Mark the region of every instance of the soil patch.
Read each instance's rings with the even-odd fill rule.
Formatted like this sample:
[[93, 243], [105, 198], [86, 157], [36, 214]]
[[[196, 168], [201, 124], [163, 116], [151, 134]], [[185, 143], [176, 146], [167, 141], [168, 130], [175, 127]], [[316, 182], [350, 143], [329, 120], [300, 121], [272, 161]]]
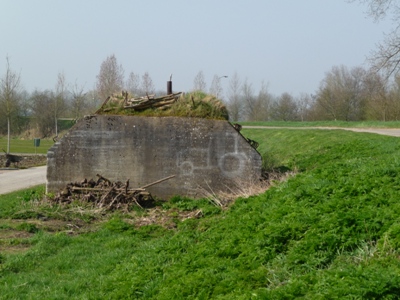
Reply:
[[137, 217], [131, 221], [135, 226], [135, 227], [139, 227], [151, 225], [158, 225], [163, 227], [167, 229], [172, 229], [176, 228], [176, 221], [179, 220], [180, 222], [184, 221], [188, 219], [197, 219], [202, 217], [203, 213], [201, 209], [190, 211], [180, 211], [176, 209], [164, 210], [156, 207], [156, 208], [148, 210], [147, 214], [145, 216]]
[[0, 229], [0, 253], [10, 253], [8, 254], [19, 253], [28, 250], [30, 246], [30, 244], [26, 242], [29, 238], [33, 236], [33, 234], [26, 231], [22, 231], [11, 228], [5, 229]]
[[[34, 167], [46, 165], [47, 163], [47, 156], [44, 154], [13, 154], [22, 158], [23, 159], [19, 162], [15, 164], [11, 163], [10, 167], [21, 168], [21, 169]], [[3, 152], [3, 155], [0, 155], [0, 168], [2, 168], [6, 166], [6, 156]]]

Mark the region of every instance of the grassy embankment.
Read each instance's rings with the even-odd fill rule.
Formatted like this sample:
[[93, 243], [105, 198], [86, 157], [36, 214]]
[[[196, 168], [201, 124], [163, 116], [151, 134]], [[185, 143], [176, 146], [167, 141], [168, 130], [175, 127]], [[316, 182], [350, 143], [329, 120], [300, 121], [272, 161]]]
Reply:
[[[400, 146], [398, 138], [371, 134], [340, 131], [273, 129], [267, 131], [245, 129], [244, 135], [260, 143], [259, 151], [267, 154], [269, 167], [283, 167], [297, 171], [297, 175], [284, 182], [280, 182], [261, 195], [238, 199], [228, 210], [220, 210], [207, 201], [194, 201], [177, 197], [170, 202], [161, 204], [159, 210], [168, 210], [174, 224], [173, 230], [154, 225], [138, 228], [131, 225], [139, 216], [150, 216], [150, 211], [135, 210], [135, 214], [117, 214], [102, 216], [93, 211], [77, 207], [63, 208], [37, 205], [36, 199], [41, 197], [43, 187], [23, 192], [0, 196], [0, 299], [189, 299], [291, 299], [295, 298], [314, 299], [350, 298], [355, 299], [397, 299], [400, 292], [400, 174]], [[180, 211], [202, 210], [203, 218], [180, 221], [176, 217]], [[51, 232], [46, 222], [64, 221], [69, 229]]]

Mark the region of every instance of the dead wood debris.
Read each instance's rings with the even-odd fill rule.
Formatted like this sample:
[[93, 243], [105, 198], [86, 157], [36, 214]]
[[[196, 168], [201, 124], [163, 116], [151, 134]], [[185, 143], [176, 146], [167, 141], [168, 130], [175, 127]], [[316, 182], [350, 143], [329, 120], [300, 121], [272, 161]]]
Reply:
[[163, 96], [157, 97], [154, 95], [147, 95], [142, 97], [136, 98], [129, 98], [128, 92], [122, 91], [122, 95], [114, 95], [107, 98], [100, 108], [96, 111], [96, 115], [102, 112], [107, 112], [112, 111], [115, 107], [107, 107], [107, 103], [117, 103], [125, 109], [136, 111], [141, 111], [145, 110], [149, 108], [166, 109], [172, 106], [173, 103], [177, 101], [182, 92], [175, 93]]
[[119, 209], [128, 210], [129, 206], [136, 205], [140, 207], [147, 206], [152, 203], [153, 199], [151, 194], [144, 189], [172, 178], [176, 175], [169, 176], [139, 188], [129, 188], [129, 179], [124, 183], [120, 181], [114, 182], [97, 173], [98, 180], [96, 181], [92, 179], [89, 180], [85, 179], [80, 182], [70, 183], [55, 196], [51, 201], [58, 204], [69, 204], [75, 201], [85, 202], [91, 204], [95, 207], [107, 210], [117, 210]]
[[133, 109], [137, 111], [146, 110], [144, 109], [157, 107], [159, 108], [164, 107], [169, 107], [177, 100], [181, 93], [181, 92], [178, 93], [176, 93], [159, 97], [155, 97], [154, 95], [138, 98], [133, 98], [129, 100], [127, 100], [124, 106], [125, 109]]

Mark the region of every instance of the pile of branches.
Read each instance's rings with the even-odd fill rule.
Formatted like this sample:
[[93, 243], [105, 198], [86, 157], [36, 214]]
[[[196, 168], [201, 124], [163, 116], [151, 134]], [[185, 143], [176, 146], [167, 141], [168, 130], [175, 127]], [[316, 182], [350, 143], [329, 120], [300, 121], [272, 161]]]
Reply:
[[130, 188], [129, 183], [129, 179], [124, 183], [120, 181], [113, 182], [99, 174], [97, 174], [98, 180], [96, 181], [92, 179], [89, 180], [85, 179], [80, 182], [70, 183], [55, 196], [51, 201], [58, 204], [69, 204], [75, 201], [85, 202], [90, 204], [94, 207], [107, 210], [114, 210], [121, 209], [128, 210], [128, 207], [132, 205], [136, 205], [140, 207], [147, 206], [144, 204], [151, 202], [153, 199], [149, 192], [144, 189], [154, 185], [175, 177], [174, 175], [164, 178], [139, 188]]
[[149, 108], [154, 108], [158, 109], [163, 110], [170, 108], [174, 102], [176, 102], [181, 94], [181, 92], [157, 97], [154, 95], [147, 95], [142, 97], [136, 98], [130, 98], [128, 92], [122, 90], [122, 94], [114, 95], [108, 97], [102, 105], [96, 112], [96, 114], [103, 112], [109, 112], [113, 110], [117, 107], [134, 111], [141, 111], [145, 110]]
[[156, 97], [153, 95], [137, 98], [133, 98], [129, 100], [127, 100], [124, 106], [125, 109], [132, 109], [136, 111], [142, 111], [146, 109], [151, 108], [166, 109], [171, 107], [173, 103], [177, 101], [181, 92], [177, 93], [158, 97]]

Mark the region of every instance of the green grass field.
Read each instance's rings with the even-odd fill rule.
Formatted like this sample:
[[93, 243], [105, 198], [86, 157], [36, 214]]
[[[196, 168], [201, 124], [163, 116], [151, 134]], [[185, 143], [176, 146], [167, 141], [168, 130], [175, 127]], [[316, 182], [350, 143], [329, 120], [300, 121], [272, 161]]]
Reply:
[[[12, 137], [10, 141], [10, 153], [28, 153], [35, 154], [33, 153], [42, 154], [46, 154], [48, 150], [55, 142], [50, 138], [40, 139], [40, 145], [37, 147], [34, 146], [34, 139], [22, 139], [18, 137]], [[75, 120], [65, 119], [58, 120], [59, 137], [63, 136], [75, 123]], [[0, 152], [2, 149], [7, 150], [7, 136], [0, 136]]]
[[[278, 182], [263, 194], [239, 199], [228, 209], [222, 210], [205, 200], [193, 200], [177, 197], [166, 203], [160, 203], [158, 209], [169, 214], [173, 224], [167, 228], [157, 225], [138, 227], [133, 225], [138, 217], [152, 217], [151, 211], [137, 209], [132, 213], [111, 213], [104, 215], [76, 206], [62, 208], [38, 203], [44, 192], [43, 187], [0, 196], [0, 299], [298, 299], [398, 299], [400, 294], [400, 139], [395, 137], [344, 131], [272, 129], [268, 130], [244, 129], [242, 134], [258, 142], [270, 169], [287, 169], [297, 173], [286, 181]], [[202, 217], [179, 220], [176, 215], [202, 210]]]
[[[40, 145], [37, 147], [34, 146], [34, 142], [32, 138], [32, 140], [25, 140], [14, 138], [10, 140], [10, 153], [31, 153], [46, 154], [49, 148], [54, 144], [53, 140], [49, 139], [41, 139], [40, 141]], [[5, 137], [0, 137], [0, 152], [3, 148], [6, 152], [7, 148], [7, 138]]]

